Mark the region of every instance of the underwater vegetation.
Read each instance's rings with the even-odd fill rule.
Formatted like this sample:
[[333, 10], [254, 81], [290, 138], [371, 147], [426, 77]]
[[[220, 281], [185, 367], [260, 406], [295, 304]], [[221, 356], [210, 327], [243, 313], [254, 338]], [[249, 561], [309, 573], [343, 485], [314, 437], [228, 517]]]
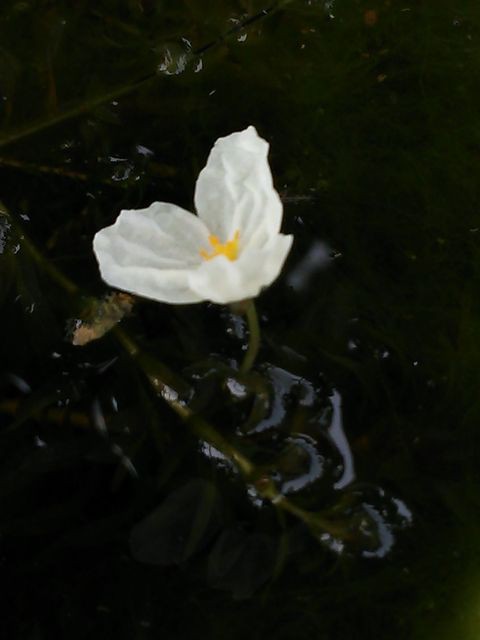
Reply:
[[0, 9], [0, 230], [1, 363], [0, 432], [0, 547], [2, 567], [2, 630], [10, 638], [255, 638], [341, 640], [369, 638], [470, 639], [478, 637], [480, 349], [479, 97], [480, 11], [475, 1], [380, 1], [142, 0], [115, 2], [7, 0]]

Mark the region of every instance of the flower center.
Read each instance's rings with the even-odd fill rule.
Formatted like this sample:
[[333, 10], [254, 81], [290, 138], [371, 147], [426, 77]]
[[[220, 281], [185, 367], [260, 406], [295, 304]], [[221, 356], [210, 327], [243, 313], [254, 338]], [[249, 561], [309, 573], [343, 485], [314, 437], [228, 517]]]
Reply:
[[231, 261], [237, 260], [239, 248], [239, 239], [240, 233], [237, 229], [232, 239], [224, 243], [221, 243], [218, 237], [214, 235], [209, 235], [209, 241], [213, 251], [209, 252], [205, 250], [200, 250], [200, 254], [203, 259], [208, 260], [220, 255], [223, 255]]

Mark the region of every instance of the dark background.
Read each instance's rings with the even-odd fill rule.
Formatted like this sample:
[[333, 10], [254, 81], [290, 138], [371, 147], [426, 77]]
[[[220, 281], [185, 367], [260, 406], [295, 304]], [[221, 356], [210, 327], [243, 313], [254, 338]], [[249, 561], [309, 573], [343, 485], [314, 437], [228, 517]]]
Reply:
[[[476, 0], [291, 2], [196, 0], [3, 1], [0, 11], [0, 224], [1, 369], [0, 431], [0, 618], [6, 637], [33, 640], [64, 638], [256, 638], [342, 640], [366, 638], [474, 638], [478, 637], [480, 349], [480, 99], [480, 9]], [[69, 344], [69, 325], [108, 290], [100, 280], [90, 244], [95, 232], [115, 219], [122, 207], [139, 208], [159, 199], [192, 209], [195, 180], [215, 139], [251, 124], [269, 141], [273, 180], [284, 201], [284, 230], [296, 239], [282, 276], [257, 302], [264, 336], [257, 366], [279, 408], [266, 435], [240, 438], [240, 445], [261, 465], [272, 464], [280, 477], [294, 477], [301, 465], [285, 444], [298, 433], [312, 433], [325, 471], [294, 498], [306, 509], [337, 509], [352, 525], [351, 541], [333, 553], [295, 519], [253, 505], [240, 478], [205, 454], [197, 438], [153, 393], [144, 372], [111, 335], [82, 348]], [[122, 326], [146, 352], [195, 384], [195, 408], [236, 443], [244, 411], [220, 384], [226, 368], [240, 358], [246, 328], [227, 309], [205, 304], [182, 308], [140, 301]], [[336, 486], [342, 455], [326, 437], [335, 391], [341, 397], [343, 426], [356, 467], [354, 482], [340, 490]], [[132, 529], [160, 505], [161, 517], [155, 528], [156, 563], [140, 561], [130, 541]], [[360, 535], [355, 511], [344, 498], [375, 514], [378, 538]], [[194, 519], [205, 494], [214, 496], [204, 528]], [[81, 288], [72, 293], [58, 280], [58, 271]]]

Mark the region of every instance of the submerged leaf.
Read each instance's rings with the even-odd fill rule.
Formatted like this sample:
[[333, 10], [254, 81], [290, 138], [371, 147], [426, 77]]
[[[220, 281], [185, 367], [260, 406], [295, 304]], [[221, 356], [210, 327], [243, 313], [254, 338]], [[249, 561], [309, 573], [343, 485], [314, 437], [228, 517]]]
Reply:
[[170, 494], [161, 505], [133, 528], [130, 539], [130, 546], [133, 556], [142, 563], [160, 565], [180, 564], [207, 545], [220, 527], [219, 498], [216, 488], [212, 483], [202, 479], [194, 479], [184, 486]]
[[272, 576], [275, 563], [275, 546], [272, 538], [265, 534], [249, 534], [238, 528], [224, 531], [217, 541], [209, 557], [208, 570], [208, 579], [211, 586], [231, 592], [236, 599], [242, 599], [250, 596]]
[[71, 341], [74, 346], [83, 346], [94, 340], [101, 338], [128, 314], [132, 309], [134, 302], [134, 298], [128, 294], [124, 293], [113, 293], [102, 300], [94, 302], [89, 313], [89, 319], [85, 321], [80, 320], [76, 321], [71, 337]]

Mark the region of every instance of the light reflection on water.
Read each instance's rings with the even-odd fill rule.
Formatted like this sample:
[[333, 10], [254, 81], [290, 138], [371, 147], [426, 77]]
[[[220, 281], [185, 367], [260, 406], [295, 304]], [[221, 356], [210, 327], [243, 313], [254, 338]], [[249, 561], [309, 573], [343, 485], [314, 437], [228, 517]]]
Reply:
[[311, 280], [315, 273], [329, 265], [335, 257], [335, 253], [331, 247], [323, 241], [315, 240], [297, 265], [292, 269], [288, 275], [287, 281], [290, 286], [297, 291], [301, 291], [307, 289]]
[[334, 390], [331, 396], [331, 400], [333, 411], [332, 420], [328, 432], [331, 439], [342, 456], [343, 462], [343, 472], [342, 476], [334, 485], [334, 489], [342, 489], [355, 479], [354, 463], [351, 449], [343, 428], [342, 412], [341, 407], [341, 397], [338, 391]]
[[312, 407], [316, 400], [316, 392], [314, 386], [311, 382], [300, 376], [295, 375], [281, 368], [270, 365], [267, 370], [266, 373], [271, 382], [272, 390], [270, 401], [270, 412], [268, 416], [251, 429], [250, 433], [260, 433], [280, 426], [287, 417], [288, 409], [288, 398], [292, 393], [295, 388], [300, 388], [302, 396], [298, 399], [299, 405], [305, 407]]
[[285, 481], [281, 485], [281, 492], [284, 494], [294, 493], [306, 488], [317, 480], [322, 476], [324, 464], [324, 459], [318, 452], [315, 441], [311, 438], [303, 434], [299, 434], [291, 438], [287, 438], [286, 442], [290, 443], [296, 447], [298, 447], [307, 454], [308, 463], [305, 472]]

